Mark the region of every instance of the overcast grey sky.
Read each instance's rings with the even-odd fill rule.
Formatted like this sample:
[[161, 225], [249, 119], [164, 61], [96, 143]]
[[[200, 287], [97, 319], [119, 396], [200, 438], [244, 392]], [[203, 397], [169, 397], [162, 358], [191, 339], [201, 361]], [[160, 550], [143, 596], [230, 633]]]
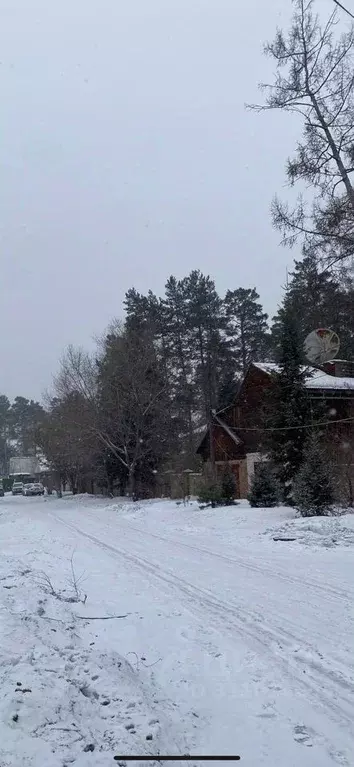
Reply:
[[275, 191], [284, 192], [284, 163], [300, 130], [293, 118], [274, 113], [259, 115], [245, 111], [244, 102], [260, 100], [256, 83], [271, 76], [271, 64], [262, 56], [262, 44], [274, 35], [276, 24], [286, 25], [290, 16], [291, 0], [246, 0], [69, 0], [0, 0], [0, 74], [2, 101], [1, 174], [1, 208], [0, 393], [38, 397], [49, 384], [62, 351], [68, 343], [91, 345], [93, 334], [100, 334], [114, 316], [121, 316], [124, 293], [130, 287], [162, 293], [165, 280], [171, 273], [181, 277], [196, 267], [215, 278], [220, 293], [229, 288], [257, 286], [267, 312], [275, 312], [287, 266], [296, 254], [278, 246], [279, 235], [272, 230], [268, 206]]

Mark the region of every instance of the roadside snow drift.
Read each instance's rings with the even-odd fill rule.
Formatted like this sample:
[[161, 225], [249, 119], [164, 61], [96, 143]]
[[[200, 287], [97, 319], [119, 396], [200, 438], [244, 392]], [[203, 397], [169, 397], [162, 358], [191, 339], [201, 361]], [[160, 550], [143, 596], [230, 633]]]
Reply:
[[[83, 629], [90, 623], [77, 617], [76, 603], [66, 603], [47, 593], [42, 574], [1, 556], [0, 586], [3, 590], [1, 606], [0, 727], [0, 767], [15, 765], [33, 765], [55, 767], [73, 763], [77, 765], [112, 764], [114, 754], [134, 750], [145, 753], [147, 741], [154, 739], [158, 749], [167, 747], [161, 731], [161, 714], [151, 696], [151, 690], [145, 691], [144, 681], [138, 673], [139, 657], [131, 663], [113, 647], [109, 650], [98, 649], [94, 638], [89, 642], [82, 637]], [[164, 732], [168, 734], [168, 723], [164, 721]]]

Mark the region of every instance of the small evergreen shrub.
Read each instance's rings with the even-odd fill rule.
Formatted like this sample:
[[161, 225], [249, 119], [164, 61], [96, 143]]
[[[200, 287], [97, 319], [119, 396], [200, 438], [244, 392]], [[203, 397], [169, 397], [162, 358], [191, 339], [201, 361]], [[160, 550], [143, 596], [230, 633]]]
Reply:
[[233, 505], [235, 497], [237, 492], [237, 488], [235, 475], [230, 465], [227, 464], [224, 469], [222, 474], [221, 481], [221, 491], [222, 495], [223, 505]]
[[251, 506], [262, 508], [274, 507], [279, 503], [280, 491], [276, 478], [268, 463], [264, 462], [265, 463], [260, 463], [255, 472], [252, 479], [250, 491], [248, 495], [248, 500]]
[[294, 482], [293, 494], [294, 504], [302, 516], [320, 516], [330, 513], [332, 505], [334, 502], [334, 491], [325, 452], [316, 433], [312, 433], [304, 450], [304, 458]]
[[210, 506], [214, 508], [221, 505], [221, 488], [219, 483], [215, 482], [215, 485], [203, 488], [200, 493], [198, 500], [199, 503], [205, 506]]
[[220, 478], [216, 476], [216, 472], [209, 463], [204, 470], [204, 484], [199, 493], [198, 502], [204, 506], [210, 506], [213, 508], [221, 506], [235, 505], [234, 497], [236, 493], [236, 481], [234, 475], [230, 466], [226, 466]]

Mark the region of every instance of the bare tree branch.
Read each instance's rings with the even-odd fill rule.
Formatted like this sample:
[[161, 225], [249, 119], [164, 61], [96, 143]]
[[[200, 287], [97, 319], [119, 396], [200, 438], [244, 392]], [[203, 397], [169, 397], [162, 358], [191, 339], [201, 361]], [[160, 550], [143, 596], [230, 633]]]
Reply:
[[300, 238], [307, 252], [317, 253], [324, 262], [344, 261], [354, 254], [354, 190], [351, 178], [354, 162], [354, 25], [341, 32], [338, 25], [338, 8], [334, 9], [323, 26], [314, 11], [316, 0], [293, 0], [294, 10], [291, 26], [287, 34], [278, 28], [274, 42], [266, 44], [265, 53], [275, 60], [277, 71], [274, 83], [261, 86], [266, 95], [265, 104], [250, 107], [259, 111], [277, 109], [300, 114], [304, 122], [302, 138], [297, 145], [294, 157], [288, 160], [286, 174], [290, 184], [305, 183], [313, 194], [313, 202], [305, 205], [302, 200], [292, 212], [278, 203], [273, 206], [273, 223], [283, 234], [282, 244], [293, 245]]
[[354, 14], [349, 11], [346, 7], [339, 2], [339, 0], [333, 0], [335, 4], [339, 7], [352, 18], [354, 19]]

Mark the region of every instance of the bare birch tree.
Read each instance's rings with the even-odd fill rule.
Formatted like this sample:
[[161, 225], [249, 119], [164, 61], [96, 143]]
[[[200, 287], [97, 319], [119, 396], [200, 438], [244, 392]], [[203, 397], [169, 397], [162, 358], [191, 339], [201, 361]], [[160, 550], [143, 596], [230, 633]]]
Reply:
[[60, 367], [58, 375], [54, 379], [54, 387], [56, 396], [61, 399], [66, 397], [74, 392], [82, 396], [85, 401], [91, 403], [93, 410], [97, 402], [97, 367], [95, 358], [87, 352], [81, 348], [70, 345], [62, 357], [60, 363]]
[[[294, 11], [290, 28], [287, 33], [278, 28], [274, 41], [265, 45], [265, 53], [277, 64], [274, 84], [262, 83], [261, 88], [265, 95], [265, 104], [250, 107], [259, 111], [276, 109], [300, 115], [303, 122], [303, 132], [293, 157], [287, 160], [286, 175], [291, 186], [300, 181], [301, 193], [294, 208], [275, 198], [272, 207], [274, 225], [282, 232], [283, 244], [293, 245], [300, 236], [306, 253], [315, 253], [318, 259], [328, 265], [345, 261], [354, 254], [354, 191], [352, 177], [354, 170], [354, 24], [335, 7], [326, 22], [322, 23], [316, 12], [316, 0], [293, 0]], [[306, 187], [313, 195], [311, 204], [305, 200], [304, 192]]]
[[167, 386], [158, 362], [153, 343], [149, 335], [125, 331], [119, 329], [108, 335], [104, 345], [104, 353], [99, 364], [100, 417], [98, 435], [102, 442], [116, 457], [127, 473], [129, 493], [134, 496], [136, 486], [137, 474], [147, 468], [151, 473], [162, 457], [165, 449], [168, 431], [167, 406]]

